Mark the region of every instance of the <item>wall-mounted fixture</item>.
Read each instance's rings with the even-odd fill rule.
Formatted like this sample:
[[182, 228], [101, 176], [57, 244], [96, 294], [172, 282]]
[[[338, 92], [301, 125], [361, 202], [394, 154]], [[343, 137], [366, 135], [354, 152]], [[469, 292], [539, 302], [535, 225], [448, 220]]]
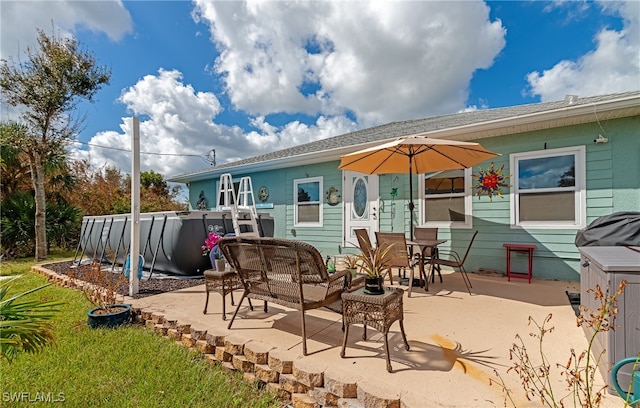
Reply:
[[599, 133], [598, 138], [594, 139], [594, 143], [599, 144], [603, 144], [608, 142], [608, 138], [605, 137], [600, 134]]
[[329, 187], [329, 188], [326, 192], [327, 203], [331, 206], [333, 206], [337, 205], [340, 201], [341, 196], [338, 189], [332, 186], [333, 187]]
[[261, 186], [258, 191], [258, 199], [262, 202], [266, 202], [269, 196], [269, 191], [267, 187], [265, 186]]

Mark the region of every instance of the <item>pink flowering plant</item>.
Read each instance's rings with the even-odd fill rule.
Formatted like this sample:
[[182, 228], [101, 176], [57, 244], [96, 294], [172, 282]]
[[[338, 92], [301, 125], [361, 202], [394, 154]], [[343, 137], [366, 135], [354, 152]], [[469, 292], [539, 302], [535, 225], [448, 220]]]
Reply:
[[203, 256], [207, 256], [213, 249], [217, 244], [221, 237], [221, 236], [214, 232], [210, 232], [204, 242], [204, 245], [201, 246], [201, 248]]

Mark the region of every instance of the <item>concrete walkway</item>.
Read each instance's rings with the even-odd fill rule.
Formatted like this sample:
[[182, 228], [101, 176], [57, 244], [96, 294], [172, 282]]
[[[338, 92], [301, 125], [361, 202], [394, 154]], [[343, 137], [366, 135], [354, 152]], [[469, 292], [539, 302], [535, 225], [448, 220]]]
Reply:
[[[587, 341], [582, 328], [576, 326], [576, 317], [565, 292], [579, 292], [579, 282], [550, 281], [534, 279], [531, 284], [524, 280], [507, 281], [507, 277], [496, 275], [471, 274], [472, 296], [468, 293], [459, 273], [443, 271], [444, 282], [430, 285], [429, 292], [415, 287], [411, 298], [404, 294], [404, 325], [411, 351], [404, 350], [398, 323], [392, 325], [389, 335], [393, 373], [387, 373], [382, 335], [370, 328], [368, 341], [362, 341], [362, 328], [356, 325], [350, 330], [345, 359], [340, 357], [343, 335], [340, 315], [323, 310], [309, 312], [307, 320], [308, 346], [310, 355], [302, 357], [299, 312], [270, 304], [267, 314], [262, 309], [262, 304], [254, 301], [255, 311], [250, 311], [245, 300], [231, 330], [226, 328], [235, 308], [227, 295], [227, 323], [221, 319], [221, 295], [212, 292], [207, 315], [203, 314], [205, 295], [204, 285], [131, 301], [134, 307], [161, 314], [166, 318], [198, 329], [261, 342], [292, 355], [296, 362], [307, 367], [315, 366], [318, 371], [336, 373], [357, 383], [358, 389], [386, 400], [395, 400], [403, 407], [503, 407], [506, 396], [499, 385], [490, 383], [497, 379], [496, 370], [511, 392], [517, 407], [542, 406], [539, 400], [527, 401], [517, 374], [506, 370], [514, 364], [509, 358], [509, 351], [519, 333], [535, 362], [539, 359], [538, 340], [528, 334], [536, 331], [535, 324], [528, 325], [530, 316], [541, 325], [548, 315], [553, 316], [546, 326], [555, 329], [546, 335], [543, 343], [545, 356], [551, 364], [552, 382], [557, 399], [567, 394], [564, 377], [557, 375], [556, 363], [566, 364], [573, 348], [578, 354], [587, 348]], [[624, 402], [616, 396], [606, 393], [601, 407], [622, 407]], [[374, 406], [361, 400], [356, 404], [340, 406]], [[605, 383], [598, 373], [596, 390]], [[570, 398], [564, 401], [566, 406], [574, 406]], [[236, 290], [234, 299], [239, 300], [241, 292]]]

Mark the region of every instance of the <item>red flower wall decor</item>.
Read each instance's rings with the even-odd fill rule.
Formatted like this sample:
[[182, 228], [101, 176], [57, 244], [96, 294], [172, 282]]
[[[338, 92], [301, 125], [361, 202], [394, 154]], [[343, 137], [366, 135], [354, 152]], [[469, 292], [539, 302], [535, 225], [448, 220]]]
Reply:
[[480, 196], [483, 194], [487, 194], [491, 202], [494, 194], [502, 198], [501, 188], [506, 187], [512, 187], [506, 180], [512, 176], [510, 175], [503, 175], [504, 165], [496, 170], [493, 161], [489, 168], [485, 171], [479, 166], [479, 173], [471, 176], [478, 181], [474, 186], [476, 195]]

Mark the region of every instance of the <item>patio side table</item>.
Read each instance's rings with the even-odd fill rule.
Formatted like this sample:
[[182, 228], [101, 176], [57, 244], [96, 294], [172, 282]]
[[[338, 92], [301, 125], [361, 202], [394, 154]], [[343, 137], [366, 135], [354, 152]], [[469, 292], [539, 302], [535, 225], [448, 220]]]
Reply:
[[205, 306], [203, 311], [203, 315], [207, 313], [209, 298], [209, 292], [214, 291], [219, 292], [222, 296], [222, 319], [226, 321], [226, 295], [231, 293], [231, 304], [235, 306], [233, 295], [234, 290], [243, 288], [242, 284], [235, 270], [230, 269], [228, 265], [224, 271], [220, 271], [211, 269], [205, 270], [204, 274], [206, 294]]
[[[528, 282], [531, 283], [532, 275], [533, 251], [538, 247], [533, 244], [526, 244], [504, 243], [503, 245], [506, 249], [507, 253], [507, 261], [506, 267], [507, 271], [508, 281], [512, 278], [517, 278], [528, 279]], [[528, 253], [528, 272], [516, 272], [512, 271], [511, 266], [511, 251], [520, 252], [524, 252]]]
[[392, 373], [388, 342], [388, 332], [390, 327], [393, 322], [398, 321], [400, 326], [402, 336], [407, 352], [410, 347], [407, 341], [403, 323], [403, 289], [397, 288], [385, 288], [384, 294], [378, 295], [369, 295], [364, 292], [364, 287], [351, 292], [346, 292], [342, 294], [343, 313], [343, 321], [345, 326], [342, 350], [340, 356], [344, 358], [350, 325], [355, 323], [364, 324], [364, 330], [363, 339], [366, 339], [366, 329], [368, 325], [383, 333], [384, 337], [384, 343], [386, 355], [387, 371]]

